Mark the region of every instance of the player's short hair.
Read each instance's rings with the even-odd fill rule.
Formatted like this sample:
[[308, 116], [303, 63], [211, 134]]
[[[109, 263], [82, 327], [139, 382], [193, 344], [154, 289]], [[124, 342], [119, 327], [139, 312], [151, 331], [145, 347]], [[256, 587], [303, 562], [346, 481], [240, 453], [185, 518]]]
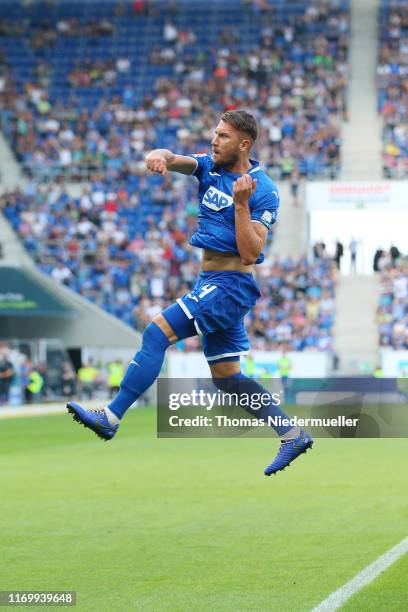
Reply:
[[238, 130], [242, 131], [249, 135], [253, 144], [258, 137], [259, 132], [258, 127], [256, 120], [253, 115], [243, 110], [232, 110], [226, 112], [222, 114], [221, 119], [222, 121], [230, 124]]

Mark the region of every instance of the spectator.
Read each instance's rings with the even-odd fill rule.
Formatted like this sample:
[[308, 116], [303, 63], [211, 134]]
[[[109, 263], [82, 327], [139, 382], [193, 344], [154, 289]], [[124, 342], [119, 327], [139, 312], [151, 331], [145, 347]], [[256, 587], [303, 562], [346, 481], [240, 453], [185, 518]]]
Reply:
[[178, 35], [178, 31], [174, 24], [170, 21], [166, 21], [163, 32], [163, 39], [165, 43], [174, 43], [177, 41]]
[[8, 403], [9, 392], [13, 380], [14, 374], [14, 369], [13, 365], [9, 359], [8, 355], [9, 351], [8, 347], [5, 343], [1, 343], [0, 348], [0, 405]]
[[400, 256], [400, 252], [398, 248], [394, 245], [392, 245], [390, 249], [390, 254], [392, 262], [392, 266], [395, 267], [398, 260]]
[[68, 361], [62, 361], [61, 381], [61, 385], [62, 393], [64, 397], [71, 398], [76, 392], [76, 378], [75, 373], [70, 362]]
[[80, 391], [81, 399], [93, 399], [94, 392], [96, 388], [96, 385], [99, 379], [99, 372], [97, 368], [93, 365], [93, 360], [89, 359], [78, 371], [78, 380]]
[[32, 364], [31, 360], [27, 359], [25, 366], [26, 379], [25, 380], [25, 387], [24, 391], [25, 395], [25, 399], [27, 403], [31, 403], [42, 396], [44, 389], [44, 376], [40, 373], [39, 368], [37, 368]]
[[336, 242], [334, 260], [336, 263], [338, 269], [340, 270], [341, 264], [341, 258], [343, 257], [344, 251], [343, 245], [338, 239]]
[[379, 268], [381, 288], [381, 292], [378, 305], [376, 320], [378, 327], [379, 340], [380, 346], [403, 350], [408, 349], [408, 268], [407, 258], [401, 256], [398, 260], [394, 267], [392, 259], [390, 256], [384, 259], [384, 267]]
[[356, 266], [357, 248], [357, 244], [358, 244], [354, 237], [352, 237], [349, 244], [350, 258], [350, 271], [355, 273], [356, 271]]
[[373, 268], [374, 272], [378, 272], [379, 270], [379, 264], [378, 266], [379, 261], [383, 256], [384, 258], [385, 252], [381, 249], [380, 248], [376, 250], [373, 261]]
[[122, 361], [119, 359], [115, 359], [107, 364], [108, 378], [109, 397], [111, 398], [115, 396], [119, 390], [120, 382], [122, 381], [125, 371]]
[[298, 205], [299, 180], [299, 170], [296, 168], [294, 168], [291, 174], [290, 179], [290, 189], [292, 197], [292, 202], [294, 206]]

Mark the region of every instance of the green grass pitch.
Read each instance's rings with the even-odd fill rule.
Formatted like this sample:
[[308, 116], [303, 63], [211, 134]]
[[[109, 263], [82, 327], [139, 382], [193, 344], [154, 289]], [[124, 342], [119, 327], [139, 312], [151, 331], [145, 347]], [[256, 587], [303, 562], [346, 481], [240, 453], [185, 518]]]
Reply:
[[[77, 590], [77, 609], [116, 611], [298, 611], [309, 610], [408, 534], [407, 442], [403, 439], [385, 440], [317, 440], [313, 451], [299, 458], [287, 471], [269, 479], [263, 476], [263, 467], [272, 460], [278, 445], [277, 439], [156, 439], [154, 409], [141, 409], [128, 414], [115, 440], [105, 444], [66, 415], [0, 421], [1, 546], [0, 561], [0, 590]], [[407, 558], [402, 559], [344, 606], [346, 610], [402, 610], [408, 599], [406, 582]]]

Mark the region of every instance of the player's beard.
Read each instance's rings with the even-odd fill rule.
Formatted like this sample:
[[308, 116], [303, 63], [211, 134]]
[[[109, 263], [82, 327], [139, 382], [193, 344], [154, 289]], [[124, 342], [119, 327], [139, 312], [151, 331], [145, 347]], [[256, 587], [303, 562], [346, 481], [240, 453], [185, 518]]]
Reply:
[[228, 170], [228, 168], [232, 167], [239, 161], [239, 157], [238, 153], [234, 154], [231, 154], [228, 158], [219, 160], [215, 162], [216, 167]]

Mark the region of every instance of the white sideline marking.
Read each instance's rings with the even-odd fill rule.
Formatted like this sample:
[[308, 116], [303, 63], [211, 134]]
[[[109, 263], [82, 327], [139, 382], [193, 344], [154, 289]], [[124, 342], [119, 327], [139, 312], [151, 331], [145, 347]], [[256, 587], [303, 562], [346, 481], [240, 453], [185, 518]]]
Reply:
[[374, 580], [378, 575], [384, 571], [408, 552], [408, 536], [402, 540], [402, 541], [382, 555], [348, 582], [344, 585], [335, 591], [326, 599], [311, 611], [314, 612], [332, 612], [336, 610], [348, 600], [353, 595]]
[[14, 407], [0, 408], [0, 419], [8, 419], [31, 416], [39, 416], [47, 414], [54, 414], [63, 413], [66, 409], [66, 404], [52, 404], [48, 405], [30, 406], [25, 405]]
[[[66, 413], [66, 405], [68, 400], [62, 402], [35, 404], [26, 404], [9, 407], [0, 407], [0, 420], [7, 419], [31, 416], [33, 417], [50, 414]], [[101, 404], [101, 400], [92, 400], [86, 402], [87, 406], [94, 407]]]

